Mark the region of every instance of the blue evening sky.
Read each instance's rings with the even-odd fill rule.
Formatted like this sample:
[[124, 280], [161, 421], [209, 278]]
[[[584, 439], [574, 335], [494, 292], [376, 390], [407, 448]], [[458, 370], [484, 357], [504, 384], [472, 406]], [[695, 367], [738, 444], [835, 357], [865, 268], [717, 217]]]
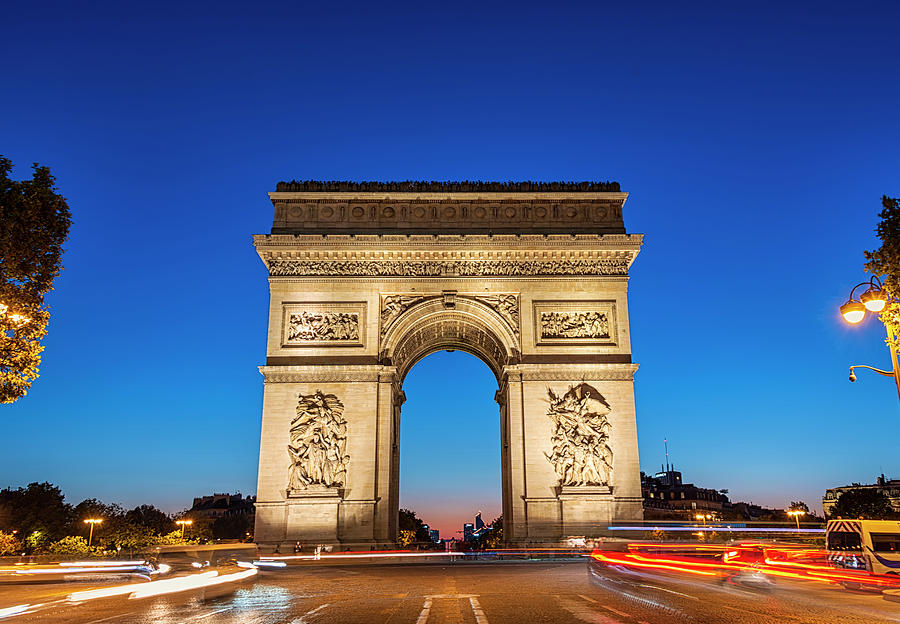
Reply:
[[[50, 166], [74, 213], [63, 273], [48, 300], [53, 313], [40, 378], [24, 400], [1, 408], [0, 487], [46, 480], [59, 484], [73, 503], [90, 496], [131, 505], [148, 502], [173, 511], [212, 491], [255, 493], [267, 306], [266, 273], [251, 244], [251, 234], [268, 232], [273, 210], [265, 194], [281, 179], [351, 179], [618, 180], [631, 195], [624, 209], [628, 231], [645, 233], [645, 246], [633, 267], [630, 299], [641, 466], [658, 470], [667, 436], [672, 459], [690, 482], [731, 491], [732, 498], [779, 506], [800, 498], [816, 507], [825, 487], [900, 475], [900, 409], [892, 382], [862, 370], [857, 384], [847, 382], [848, 364], [890, 365], [879, 322], [847, 328], [836, 310], [863, 275], [863, 250], [878, 246], [874, 233], [881, 194], [900, 195], [900, 60], [896, 43], [900, 14], [897, 3], [483, 3], [86, 3], [9, 1], [0, 20], [3, 90], [0, 100], [0, 152], [16, 163], [15, 177], [27, 177], [33, 160]], [[481, 506], [489, 517], [499, 513], [499, 441], [493, 382], [485, 365], [463, 353], [440, 354], [424, 359], [409, 375], [402, 435], [403, 502], [449, 535]]]

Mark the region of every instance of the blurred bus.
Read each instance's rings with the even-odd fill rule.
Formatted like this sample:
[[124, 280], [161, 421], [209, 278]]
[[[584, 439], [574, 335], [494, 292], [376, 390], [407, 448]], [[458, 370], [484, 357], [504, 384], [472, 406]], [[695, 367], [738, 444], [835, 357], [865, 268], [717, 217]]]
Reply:
[[890, 520], [838, 520], [828, 520], [826, 527], [826, 546], [829, 560], [836, 566], [842, 568], [864, 570], [877, 575], [900, 575], [900, 521]]

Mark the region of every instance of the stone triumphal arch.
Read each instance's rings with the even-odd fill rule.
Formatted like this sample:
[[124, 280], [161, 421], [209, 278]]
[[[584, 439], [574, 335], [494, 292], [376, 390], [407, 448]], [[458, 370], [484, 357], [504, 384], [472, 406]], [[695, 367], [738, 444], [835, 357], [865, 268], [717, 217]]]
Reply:
[[504, 537], [511, 543], [549, 542], [605, 523], [642, 517], [635, 417], [627, 299], [628, 271], [641, 246], [641, 235], [626, 233], [621, 212], [627, 196], [615, 183], [348, 183], [282, 182], [270, 196], [275, 211], [271, 234], [255, 236], [255, 246], [268, 270], [271, 297], [264, 390], [256, 523], [256, 541], [265, 545], [287, 542], [382, 545], [396, 541], [399, 498], [399, 429], [405, 375], [418, 360], [439, 349], [463, 350], [483, 359], [497, 377], [500, 412]]

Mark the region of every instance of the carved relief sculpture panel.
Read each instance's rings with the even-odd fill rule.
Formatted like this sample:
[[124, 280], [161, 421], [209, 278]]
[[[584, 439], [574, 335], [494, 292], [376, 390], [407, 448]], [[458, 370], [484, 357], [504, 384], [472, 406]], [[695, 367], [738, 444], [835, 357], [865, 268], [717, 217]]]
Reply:
[[556, 302], [544, 301], [534, 303], [535, 337], [537, 346], [548, 345], [574, 345], [583, 344], [616, 345], [615, 311], [614, 301], [560, 301]]
[[609, 486], [613, 455], [609, 445], [611, 428], [608, 418], [611, 408], [602, 395], [590, 385], [582, 383], [571, 387], [563, 396], [557, 396], [552, 389], [547, 388], [550, 404], [548, 415], [555, 426], [552, 438], [552, 453], [544, 453], [555, 469], [560, 486]]
[[288, 452], [291, 460], [288, 487], [288, 494], [302, 494], [304, 490], [343, 487], [350, 457], [346, 452], [347, 440], [347, 422], [343, 415], [344, 406], [335, 395], [323, 393], [317, 390], [313, 395], [300, 395], [295, 417], [291, 422]]
[[365, 323], [365, 303], [310, 303], [284, 304], [284, 329], [282, 347], [309, 346], [361, 346], [363, 342], [363, 335]]

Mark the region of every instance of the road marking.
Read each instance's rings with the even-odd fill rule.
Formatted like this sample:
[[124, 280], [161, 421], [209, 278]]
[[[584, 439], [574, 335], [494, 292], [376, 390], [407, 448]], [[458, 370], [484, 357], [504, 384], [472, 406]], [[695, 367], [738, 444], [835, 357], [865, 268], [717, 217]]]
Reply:
[[298, 618], [293, 620], [291, 624], [308, 624], [308, 620], [306, 618], [315, 614], [330, 605], [330, 603], [326, 603], [318, 607], [307, 612]]
[[426, 597], [423, 608], [416, 621], [416, 624], [425, 624], [429, 616], [432, 603], [432, 597], [428, 596], [430, 597]]
[[631, 619], [635, 619], [632, 615], [615, 609], [599, 602], [599, 601], [583, 595], [578, 595], [579, 597], [596, 604], [601, 607], [619, 615]]
[[488, 621], [482, 609], [478, 600], [476, 596], [470, 596], [469, 601], [472, 607], [475, 617], [477, 624], [488, 624]]
[[620, 620], [612, 618], [597, 612], [594, 609], [583, 603], [569, 599], [565, 599], [560, 596], [555, 596], [561, 607], [573, 615], [579, 620], [591, 624], [623, 624]]
[[191, 619], [197, 620], [206, 618], [216, 614], [230, 610], [233, 607], [228, 607], [220, 609], [208, 613], [197, 616]]
[[666, 592], [685, 597], [689, 598], [693, 600], [699, 600], [699, 598], [694, 596], [662, 587], [646, 584], [639, 584], [639, 586], [644, 587], [651, 588]]

